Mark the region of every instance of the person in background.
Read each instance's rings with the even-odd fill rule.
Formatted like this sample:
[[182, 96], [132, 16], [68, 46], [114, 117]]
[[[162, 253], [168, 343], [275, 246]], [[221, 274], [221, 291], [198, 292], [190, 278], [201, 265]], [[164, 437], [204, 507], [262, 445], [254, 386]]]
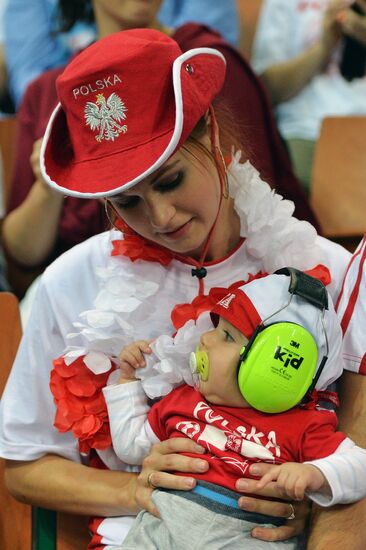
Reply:
[[[186, 322], [211, 309], [209, 290], [289, 266], [308, 271], [321, 263], [332, 272], [328, 290], [333, 300], [337, 299], [350, 254], [340, 246], [318, 236], [310, 223], [293, 218], [294, 204], [275, 194], [249, 162], [242, 162], [240, 150], [246, 151], [219, 94], [225, 82], [226, 61], [222, 52], [212, 48], [196, 48], [183, 52], [175, 40], [156, 29], [137, 29], [111, 33], [84, 50], [67, 66], [57, 84], [60, 101], [50, 119], [41, 148], [41, 171], [46, 184], [62, 194], [87, 199], [104, 199], [117, 228], [97, 235], [72, 248], [50, 265], [42, 276], [28, 324], [0, 404], [0, 455], [7, 459], [6, 480], [10, 490], [17, 498], [43, 507], [91, 516], [92, 547], [119, 546], [140, 508], [151, 509], [151, 473], [156, 486], [190, 491], [196, 482], [188, 473], [208, 470], [207, 462], [180, 453], [202, 453], [202, 448], [190, 439], [177, 438], [155, 445], [139, 475], [117, 459], [112, 447], [108, 416], [101, 390], [115, 370], [118, 353], [131, 340], [175, 333]], [[304, 503], [289, 502], [281, 497], [275, 483], [258, 492], [245, 484], [254, 480], [238, 479], [236, 489], [246, 494], [237, 502], [241, 508], [289, 520], [282, 527], [253, 529], [252, 536], [262, 540], [283, 540], [299, 534], [304, 527]], [[172, 475], [168, 470], [186, 472], [183, 476]], [[59, 401], [57, 409], [49, 385]], [[348, 543], [352, 548], [352, 531], [348, 532]], [[62, 434], [53, 425], [62, 425]]]
[[[28, 84], [37, 76], [48, 69], [64, 65], [69, 59], [72, 53], [84, 47], [96, 37], [95, 28], [90, 19], [91, 2], [88, 0], [89, 9], [84, 12], [85, 18], [64, 33], [59, 34], [58, 9], [58, 0], [6, 0], [5, 25], [6, 56], [10, 74], [10, 91], [17, 107], [18, 107]], [[162, 23], [170, 27], [176, 27], [190, 21], [206, 24], [220, 31], [225, 38], [235, 46], [238, 40], [238, 27], [235, 0], [199, 0], [165, 0], [162, 6], [160, 19]], [[73, 4], [77, 10], [83, 7], [84, 1], [74, 0]]]
[[[43, 267], [64, 251], [91, 236], [106, 229], [106, 220], [102, 203], [96, 199], [88, 201], [63, 196], [44, 184], [39, 169], [39, 153], [41, 140], [49, 117], [57, 102], [55, 82], [63, 69], [59, 68], [43, 74], [29, 86], [18, 114], [18, 128], [12, 184], [7, 216], [3, 228], [3, 243], [8, 255], [14, 262], [26, 267]], [[227, 62], [226, 80], [220, 95], [235, 116], [241, 142], [246, 144], [244, 153], [260, 172], [261, 176], [282, 195], [294, 201], [299, 219], [306, 219], [317, 227], [317, 223], [299, 183], [293, 175], [286, 153], [280, 140], [266, 95], [258, 79], [242, 56], [218, 34], [202, 25], [191, 23], [174, 29], [165, 26], [157, 19], [162, 0], [142, 3], [138, 0], [124, 0], [110, 6], [107, 0], [93, 0], [93, 5], [98, 37], [102, 37], [117, 31], [134, 27], [148, 27], [161, 29], [177, 41], [183, 51], [196, 47], [215, 47], [221, 51]], [[64, 0], [60, 4], [64, 18], [71, 27], [76, 23], [71, 16], [66, 16], [74, 6], [73, 0]], [[78, 4], [81, 14], [87, 13], [89, 2], [85, 1]]]
[[17, 110], [27, 86], [38, 75], [51, 68], [63, 65], [68, 61], [73, 52], [85, 46], [94, 39], [95, 31], [87, 22], [79, 22], [69, 33], [59, 33], [58, 8], [57, 0], [7, 0], [4, 16], [5, 51], [9, 74], [9, 86], [11, 95]]
[[238, 46], [239, 36], [238, 12], [235, 0], [228, 0], [224, 2], [220, 0], [202, 0], [198, 2], [197, 0], [164, 0], [158, 15], [159, 20], [166, 26], [174, 28], [178, 27], [188, 22], [193, 22], [206, 25], [219, 32], [225, 40], [233, 46]]
[[[342, 76], [340, 68], [343, 44], [345, 37], [351, 37], [366, 46], [366, 0], [320, 0], [316, 2], [303, 0], [264, 0], [253, 47], [252, 64], [266, 86], [276, 110], [277, 121], [280, 132], [286, 143], [295, 171], [308, 193], [310, 189], [312, 164], [315, 146], [319, 133], [322, 120], [325, 116], [344, 115], [366, 115], [366, 79], [364, 70], [361, 77], [349, 80]], [[357, 6], [357, 13], [351, 6]]]

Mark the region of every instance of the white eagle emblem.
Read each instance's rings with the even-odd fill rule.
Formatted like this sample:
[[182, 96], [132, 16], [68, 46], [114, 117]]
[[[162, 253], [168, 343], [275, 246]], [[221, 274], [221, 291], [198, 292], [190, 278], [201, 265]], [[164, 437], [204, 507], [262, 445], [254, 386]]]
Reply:
[[100, 143], [102, 140], [113, 141], [122, 133], [127, 133], [127, 125], [121, 125], [118, 123], [126, 119], [126, 114], [127, 109], [119, 96], [114, 92], [106, 99], [102, 93], [101, 93], [96, 96], [96, 103], [91, 102], [87, 102], [84, 111], [86, 123], [93, 130], [99, 129], [99, 134], [94, 137]]

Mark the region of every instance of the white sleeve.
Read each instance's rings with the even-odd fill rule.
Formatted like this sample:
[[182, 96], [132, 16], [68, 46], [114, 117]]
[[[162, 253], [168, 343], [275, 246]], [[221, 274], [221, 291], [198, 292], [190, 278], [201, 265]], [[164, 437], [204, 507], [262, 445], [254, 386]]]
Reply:
[[319, 505], [326, 507], [332, 506], [336, 504], [345, 504], [358, 501], [366, 496], [366, 450], [359, 447], [350, 439], [346, 438], [339, 446], [333, 454], [327, 457], [305, 463], [313, 465], [320, 469], [327, 480], [331, 490], [331, 496], [320, 492], [312, 493], [310, 492], [306, 495]]
[[73, 308], [72, 299], [68, 294], [62, 295], [63, 312], [54, 305], [54, 292], [60, 295], [61, 291], [54, 288], [48, 289], [45, 283], [48, 274], [42, 276], [30, 317], [5, 389], [1, 398], [0, 411], [0, 456], [10, 460], [30, 461], [38, 459], [47, 454], [55, 454], [80, 463], [78, 442], [70, 433], [60, 433], [53, 425], [56, 411], [54, 401], [49, 386], [53, 359], [60, 356], [65, 346], [64, 336], [69, 325], [68, 317], [64, 313]]
[[366, 316], [366, 234], [351, 259], [343, 284], [337, 308], [337, 312], [340, 319], [343, 332], [343, 357], [345, 369], [357, 373], [366, 374], [366, 332], [364, 327]]
[[104, 397], [107, 405], [112, 439], [114, 449], [119, 459], [128, 464], [140, 465], [145, 457], [149, 453], [151, 446], [159, 440], [153, 431], [147, 419], [147, 415], [150, 408], [148, 404], [146, 395], [142, 388], [141, 382], [136, 381], [129, 383], [106, 386], [103, 390]]

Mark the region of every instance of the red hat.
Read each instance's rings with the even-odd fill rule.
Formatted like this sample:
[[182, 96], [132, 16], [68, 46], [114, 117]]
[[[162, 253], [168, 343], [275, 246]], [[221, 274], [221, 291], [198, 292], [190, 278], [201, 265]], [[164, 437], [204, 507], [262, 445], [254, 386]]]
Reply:
[[211, 311], [211, 317], [214, 325], [217, 326], [219, 317], [221, 317], [233, 325], [249, 340], [256, 328], [261, 322], [262, 320], [254, 304], [241, 288], [236, 288], [236, 289], [227, 293], [223, 298], [218, 301]]
[[205, 113], [223, 85], [226, 65], [223, 55], [216, 50], [208, 48], [191, 49], [183, 54], [175, 41], [159, 31], [148, 29], [134, 29], [113, 34], [96, 42], [81, 53], [68, 65], [56, 82], [59, 103], [52, 114], [47, 127], [41, 150], [41, 168], [44, 179], [52, 187], [68, 195], [79, 197], [112, 196], [131, 187], [156, 170], [183, 144], [199, 120]]

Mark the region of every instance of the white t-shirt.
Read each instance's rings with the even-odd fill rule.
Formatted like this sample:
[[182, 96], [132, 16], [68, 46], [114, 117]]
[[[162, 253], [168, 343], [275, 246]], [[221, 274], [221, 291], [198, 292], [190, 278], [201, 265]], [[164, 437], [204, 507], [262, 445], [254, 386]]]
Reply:
[[[366, 115], [366, 77], [355, 79], [350, 82], [346, 81], [341, 75], [338, 67], [341, 51], [340, 46], [334, 53], [330, 62], [324, 72], [315, 76], [295, 97], [278, 105], [276, 109], [277, 122], [281, 133], [285, 139], [298, 138], [316, 140], [319, 134], [322, 119], [327, 116], [342, 115]], [[264, 0], [253, 47], [252, 63], [256, 72], [260, 74], [271, 65], [288, 61], [300, 54], [307, 48], [317, 42], [321, 35], [323, 16], [330, 0], [307, 1], [303, 0]]]

